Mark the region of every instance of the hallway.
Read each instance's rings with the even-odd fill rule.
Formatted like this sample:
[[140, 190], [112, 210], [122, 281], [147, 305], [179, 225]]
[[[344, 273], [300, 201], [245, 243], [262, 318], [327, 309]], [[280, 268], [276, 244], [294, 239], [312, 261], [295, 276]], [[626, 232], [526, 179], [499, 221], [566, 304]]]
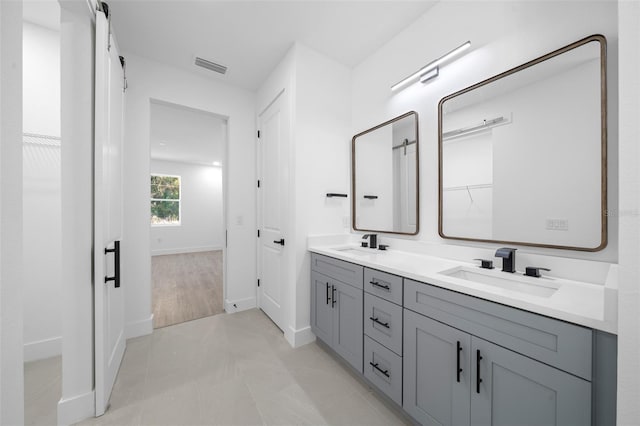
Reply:
[[223, 301], [223, 256], [221, 250], [156, 256], [152, 256], [152, 280], [153, 292], [152, 297], [154, 320], [154, 328], [159, 328], [209, 316], [216, 315], [224, 312]]

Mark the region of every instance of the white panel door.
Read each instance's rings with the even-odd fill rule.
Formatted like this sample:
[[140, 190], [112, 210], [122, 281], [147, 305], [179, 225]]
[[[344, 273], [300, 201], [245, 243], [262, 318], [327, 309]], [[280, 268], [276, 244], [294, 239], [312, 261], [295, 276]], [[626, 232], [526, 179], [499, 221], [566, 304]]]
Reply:
[[260, 236], [259, 241], [259, 269], [260, 285], [258, 289], [258, 306], [284, 331], [286, 298], [286, 269], [287, 255], [286, 234], [288, 215], [288, 168], [289, 122], [286, 106], [286, 98], [283, 91], [259, 117], [260, 134], [259, 139], [260, 177], [258, 193], [258, 199], [260, 212], [259, 221]]
[[122, 146], [125, 80], [123, 67], [115, 40], [110, 31], [110, 25], [103, 12], [98, 12], [96, 18], [95, 119], [94, 198], [94, 287], [95, 343], [95, 366], [96, 416], [102, 415], [106, 410], [116, 376], [124, 353], [126, 342], [124, 331], [124, 295], [120, 283], [119, 263], [122, 226]]

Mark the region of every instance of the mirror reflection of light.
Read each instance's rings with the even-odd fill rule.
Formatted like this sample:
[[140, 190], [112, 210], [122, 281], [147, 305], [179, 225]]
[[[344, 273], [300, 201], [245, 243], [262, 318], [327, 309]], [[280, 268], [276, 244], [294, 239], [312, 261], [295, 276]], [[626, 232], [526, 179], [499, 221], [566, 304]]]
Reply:
[[221, 166], [221, 163], [218, 161], [214, 161], [212, 164], [212, 165], [217, 167]]

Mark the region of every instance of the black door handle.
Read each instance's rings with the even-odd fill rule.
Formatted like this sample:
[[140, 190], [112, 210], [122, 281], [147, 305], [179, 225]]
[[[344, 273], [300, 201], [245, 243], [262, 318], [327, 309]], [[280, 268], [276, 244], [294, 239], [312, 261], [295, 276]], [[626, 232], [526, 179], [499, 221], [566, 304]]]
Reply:
[[282, 237], [280, 240], [275, 240], [273, 241], [276, 245], [277, 244], [284, 246], [285, 245], [285, 241]]
[[326, 304], [328, 305], [330, 300], [329, 291], [329, 284], [327, 281], [326, 286]]
[[480, 353], [480, 350], [477, 350], [476, 363], [476, 370], [477, 374], [476, 383], [476, 391], [479, 395], [480, 391], [480, 385], [483, 381], [480, 374], [480, 361], [483, 359]]
[[462, 350], [461, 343], [460, 345], [460, 341], [457, 341], [457, 382], [460, 382], [460, 374], [463, 370], [460, 366], [460, 354]]
[[376, 323], [377, 323], [382, 326], [387, 328], [391, 328], [390, 327], [388, 322], [386, 323], [381, 322], [377, 317], [370, 317], [370, 321], [371, 320]]
[[111, 277], [105, 276], [104, 280], [105, 284], [111, 281], [114, 281], [114, 287], [119, 289], [120, 285], [120, 241], [114, 241], [114, 249], [109, 249], [105, 248], [104, 251], [105, 255], [109, 253], [114, 253], [114, 276]]
[[331, 295], [332, 301], [332, 309], [336, 302], [335, 293], [336, 289], [334, 285], [332, 285], [332, 297]]

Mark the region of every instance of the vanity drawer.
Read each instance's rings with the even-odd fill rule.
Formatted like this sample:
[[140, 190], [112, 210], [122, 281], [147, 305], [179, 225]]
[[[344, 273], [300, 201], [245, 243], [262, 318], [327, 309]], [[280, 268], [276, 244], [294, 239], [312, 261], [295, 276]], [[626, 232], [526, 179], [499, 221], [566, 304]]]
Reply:
[[403, 278], [398, 276], [368, 268], [364, 268], [364, 290], [369, 293], [383, 298], [399, 305], [402, 305], [403, 295]]
[[364, 340], [364, 373], [365, 377], [401, 407], [402, 403], [402, 357], [396, 354], [365, 335]]
[[364, 306], [364, 333], [371, 338], [398, 354], [402, 356], [402, 326], [403, 322], [402, 307], [373, 295], [365, 293]]
[[404, 307], [504, 347], [583, 378], [591, 381], [592, 361], [592, 345], [593, 333], [591, 329], [536, 314], [441, 288], [436, 286], [405, 279], [404, 286], [405, 293]]
[[325, 256], [312, 253], [311, 256], [311, 269], [322, 274], [358, 288], [363, 289], [363, 268], [362, 266], [339, 260]]

